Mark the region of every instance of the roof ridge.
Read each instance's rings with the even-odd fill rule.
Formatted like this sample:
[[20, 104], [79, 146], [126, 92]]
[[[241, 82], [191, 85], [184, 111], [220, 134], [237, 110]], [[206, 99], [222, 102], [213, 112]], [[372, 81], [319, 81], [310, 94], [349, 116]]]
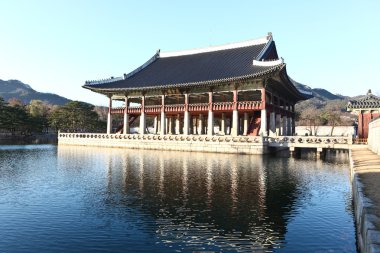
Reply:
[[223, 50], [230, 49], [245, 47], [256, 45], [267, 44], [267, 43], [272, 41], [272, 34], [268, 32], [268, 35], [255, 39], [238, 42], [224, 44], [215, 46], [211, 46], [202, 48], [198, 48], [183, 50], [164, 52], [160, 52], [159, 58], [164, 58], [180, 56], [197, 54], [211, 52], [219, 51]]

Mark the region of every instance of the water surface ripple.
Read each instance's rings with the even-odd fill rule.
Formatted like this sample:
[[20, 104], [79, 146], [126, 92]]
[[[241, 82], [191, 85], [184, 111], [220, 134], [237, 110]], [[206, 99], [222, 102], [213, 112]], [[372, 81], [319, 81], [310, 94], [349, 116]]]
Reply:
[[98, 148], [70, 147], [47, 145], [26, 146], [0, 146], [0, 252], [356, 252], [355, 233], [353, 220], [347, 154], [339, 154], [328, 162], [313, 159], [305, 160], [259, 156], [134, 150]]

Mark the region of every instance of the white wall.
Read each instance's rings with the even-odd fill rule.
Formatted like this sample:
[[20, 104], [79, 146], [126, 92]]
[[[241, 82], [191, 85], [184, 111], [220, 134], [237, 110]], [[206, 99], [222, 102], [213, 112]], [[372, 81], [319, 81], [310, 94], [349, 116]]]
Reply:
[[380, 155], [380, 117], [379, 119], [372, 121], [369, 125], [368, 146], [373, 152], [374, 152]]
[[[352, 126], [335, 126], [333, 132], [332, 136], [353, 136], [354, 134], [354, 127]], [[320, 136], [330, 136], [331, 131], [332, 127], [330, 126], [316, 126], [315, 129], [312, 126], [312, 135], [315, 136], [315, 135]], [[296, 135], [310, 135], [310, 127], [306, 126], [296, 126], [295, 131]], [[315, 133], [316, 130], [316, 135]]]

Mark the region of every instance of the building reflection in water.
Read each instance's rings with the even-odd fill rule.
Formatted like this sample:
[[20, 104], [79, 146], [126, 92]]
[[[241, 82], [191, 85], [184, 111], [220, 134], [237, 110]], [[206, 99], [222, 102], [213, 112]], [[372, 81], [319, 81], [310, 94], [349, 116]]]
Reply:
[[145, 230], [157, 238], [157, 243], [166, 245], [179, 250], [225, 250], [258, 251], [281, 247], [286, 231], [288, 221], [294, 214], [295, 206], [299, 204], [299, 199], [304, 193], [299, 191], [300, 182], [293, 170], [294, 159], [278, 159], [274, 162], [262, 156], [248, 156], [220, 154], [196, 153], [92, 148], [58, 146], [58, 163], [72, 160], [78, 161], [80, 168], [94, 168], [107, 174], [105, 188], [99, 188], [98, 197], [104, 197], [104, 204], [108, 209], [117, 208], [121, 218], [128, 215], [123, 216], [123, 211], [134, 209], [135, 219], [146, 219], [155, 221]]

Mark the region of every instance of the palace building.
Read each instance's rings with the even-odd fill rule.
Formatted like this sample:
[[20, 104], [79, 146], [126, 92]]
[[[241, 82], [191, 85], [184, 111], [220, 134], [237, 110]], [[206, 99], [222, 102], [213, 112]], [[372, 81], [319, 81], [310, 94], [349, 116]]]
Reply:
[[361, 97], [356, 100], [349, 101], [347, 106], [347, 110], [352, 112], [358, 116], [358, 122], [357, 137], [363, 139], [369, 138], [368, 137], [369, 123], [375, 118], [380, 117], [380, 98], [372, 94], [371, 90], [369, 90], [366, 95]]
[[[139, 124], [139, 134], [182, 135], [224, 135], [267, 136], [294, 135], [295, 119], [294, 107], [297, 101], [308, 99], [311, 94], [297, 89], [292, 80], [287, 74], [285, 62], [278, 55], [271, 32], [266, 36], [258, 39], [219, 46], [172, 52], [157, 52], [152, 58], [135, 70], [122, 76], [98, 81], [87, 81], [83, 87], [90, 90], [107, 96], [109, 100], [109, 105], [107, 133], [111, 134], [116, 126], [112, 126], [112, 116], [116, 114], [123, 114], [123, 126], [117, 133], [130, 134], [130, 123], [136, 120]], [[123, 107], [112, 108], [112, 103], [117, 100], [125, 102]], [[153, 122], [148, 127], [146, 122]]]

